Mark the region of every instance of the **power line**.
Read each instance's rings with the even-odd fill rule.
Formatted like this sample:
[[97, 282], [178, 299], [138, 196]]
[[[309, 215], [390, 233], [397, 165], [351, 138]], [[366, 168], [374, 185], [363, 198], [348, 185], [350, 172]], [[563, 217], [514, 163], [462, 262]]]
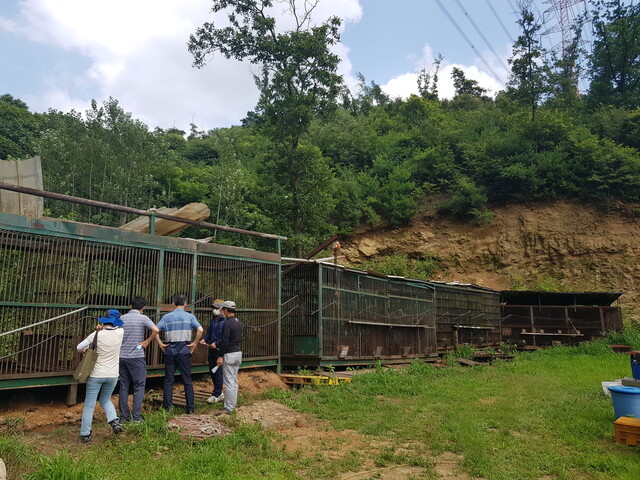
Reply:
[[469, 45], [473, 51], [477, 54], [480, 59], [491, 73], [495, 80], [501, 84], [503, 84], [502, 80], [498, 76], [491, 66], [477, 49], [458, 24], [440, 0], [434, 0], [438, 5], [445, 15]]
[[490, 0], [485, 0], [485, 1], [492, 12], [494, 16], [501, 26], [503, 30], [513, 45], [514, 42], [515, 44], [515, 41], [510, 34], [510, 33], [503, 22], [499, 15], [493, 6]]
[[494, 55], [498, 61], [503, 67], [508, 74], [510, 71], [509, 69], [502, 59], [497, 53], [492, 46], [486, 37], [479, 28], [473, 19], [468, 13], [460, 1], [461, 0], [455, 0], [458, 6], [461, 10], [465, 16], [477, 32]]

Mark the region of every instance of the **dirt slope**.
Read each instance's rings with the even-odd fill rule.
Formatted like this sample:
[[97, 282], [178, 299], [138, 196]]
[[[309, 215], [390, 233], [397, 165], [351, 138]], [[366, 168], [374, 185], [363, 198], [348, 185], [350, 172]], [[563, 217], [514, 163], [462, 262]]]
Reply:
[[472, 283], [497, 289], [550, 289], [564, 291], [613, 291], [625, 293], [620, 301], [624, 314], [632, 320], [640, 321], [640, 305], [637, 306], [640, 272], [636, 259], [640, 253], [640, 218], [634, 215], [635, 206], [618, 204], [607, 212], [602, 212], [593, 206], [565, 201], [550, 203], [531, 203], [492, 208], [496, 218], [490, 225], [479, 227], [439, 217], [432, 212], [416, 216], [409, 227], [400, 229], [375, 229], [357, 233], [343, 243], [343, 252], [348, 262], [356, 262], [399, 251], [406, 253], [411, 258], [434, 257], [443, 269], [432, 276], [436, 280]]

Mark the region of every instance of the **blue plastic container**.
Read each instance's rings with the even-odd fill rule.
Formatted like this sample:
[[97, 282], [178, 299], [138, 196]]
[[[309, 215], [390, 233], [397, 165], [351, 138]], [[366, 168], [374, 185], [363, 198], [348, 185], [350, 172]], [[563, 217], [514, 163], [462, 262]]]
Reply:
[[631, 361], [631, 365], [633, 379], [640, 380], [640, 354], [632, 354], [630, 355]]
[[628, 416], [640, 418], [640, 388], [628, 386], [608, 386], [613, 402], [614, 412], [616, 419], [621, 417]]

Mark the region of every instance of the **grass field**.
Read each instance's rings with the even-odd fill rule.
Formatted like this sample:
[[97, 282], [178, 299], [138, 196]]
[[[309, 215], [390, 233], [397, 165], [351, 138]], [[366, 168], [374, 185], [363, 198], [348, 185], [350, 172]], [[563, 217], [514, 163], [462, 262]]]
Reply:
[[[345, 443], [327, 443], [325, 449], [308, 456], [288, 452], [280, 445], [278, 433], [240, 424], [232, 418], [233, 433], [225, 437], [191, 443], [183, 441], [166, 427], [166, 413], [159, 411], [149, 416], [144, 423], [130, 428], [127, 442], [114, 438], [102, 444], [82, 448], [62, 446], [50, 457], [39, 456], [22, 435], [8, 433], [0, 438], [0, 454], [15, 478], [44, 479], [181, 479], [206, 478], [243, 479], [344, 478], [371, 465], [381, 468], [402, 465], [414, 466], [412, 478], [437, 479], [434, 458], [445, 452], [454, 452], [460, 460], [458, 467], [470, 477], [490, 479], [640, 479], [640, 448], [615, 444], [612, 401], [603, 395], [600, 382], [630, 376], [629, 355], [611, 352], [606, 343], [631, 343], [640, 349], [640, 334], [634, 331], [624, 336], [573, 348], [563, 347], [518, 354], [514, 360], [477, 367], [435, 367], [417, 362], [402, 368], [378, 368], [373, 372], [354, 376], [353, 382], [339, 386], [309, 387], [288, 391], [269, 391], [266, 396], [323, 421], [327, 428], [356, 431], [372, 449], [355, 448]], [[338, 458], [330, 454], [336, 448], [346, 453]], [[376, 473], [356, 478], [382, 478]], [[245, 405], [256, 399], [243, 397]]]

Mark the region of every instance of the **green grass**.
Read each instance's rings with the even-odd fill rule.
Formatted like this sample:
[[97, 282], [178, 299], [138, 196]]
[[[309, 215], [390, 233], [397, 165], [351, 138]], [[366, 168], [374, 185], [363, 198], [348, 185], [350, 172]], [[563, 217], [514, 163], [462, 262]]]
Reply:
[[[144, 423], [128, 427], [126, 435], [89, 447], [61, 444], [55, 455], [46, 458], [37, 454], [15, 433], [0, 437], [0, 455], [12, 470], [29, 479], [141, 479], [174, 480], [200, 478], [225, 479], [335, 479], [349, 472], [398, 465], [411, 465], [423, 472], [422, 478], [436, 478], [434, 467], [438, 455], [448, 451], [461, 455], [461, 467], [470, 475], [492, 480], [533, 479], [639, 479], [640, 475], [639, 449], [615, 443], [612, 401], [603, 395], [600, 382], [630, 375], [629, 355], [613, 353], [606, 345], [610, 339], [573, 348], [561, 347], [517, 355], [513, 361], [496, 363], [492, 366], [434, 368], [418, 361], [404, 368], [376, 368], [373, 372], [357, 375], [350, 384], [268, 392], [268, 397], [326, 421], [330, 428], [355, 430], [372, 449], [355, 448], [337, 439], [310, 456], [287, 452], [281, 447], [279, 434], [235, 422], [232, 434], [225, 437], [191, 443], [183, 441], [166, 427], [166, 414], [160, 411], [150, 415]], [[618, 338], [619, 343], [630, 343], [637, 347], [635, 334]], [[337, 450], [346, 452], [340, 458], [330, 454]]]
[[490, 479], [535, 479], [548, 475], [559, 479], [604, 478], [640, 479], [640, 466], [637, 449], [614, 443], [613, 410], [611, 401], [603, 395], [600, 382], [630, 375], [629, 356], [611, 352], [602, 341], [577, 348], [561, 347], [518, 356], [515, 361], [500, 363], [492, 367], [434, 369], [427, 365], [417, 363], [404, 370], [386, 370], [356, 377], [353, 383], [340, 389], [305, 390], [284, 400], [294, 407], [332, 422], [336, 427], [353, 429], [367, 435], [394, 439], [397, 444], [420, 441], [425, 445], [425, 457], [449, 450], [464, 456], [464, 467], [470, 474]]

